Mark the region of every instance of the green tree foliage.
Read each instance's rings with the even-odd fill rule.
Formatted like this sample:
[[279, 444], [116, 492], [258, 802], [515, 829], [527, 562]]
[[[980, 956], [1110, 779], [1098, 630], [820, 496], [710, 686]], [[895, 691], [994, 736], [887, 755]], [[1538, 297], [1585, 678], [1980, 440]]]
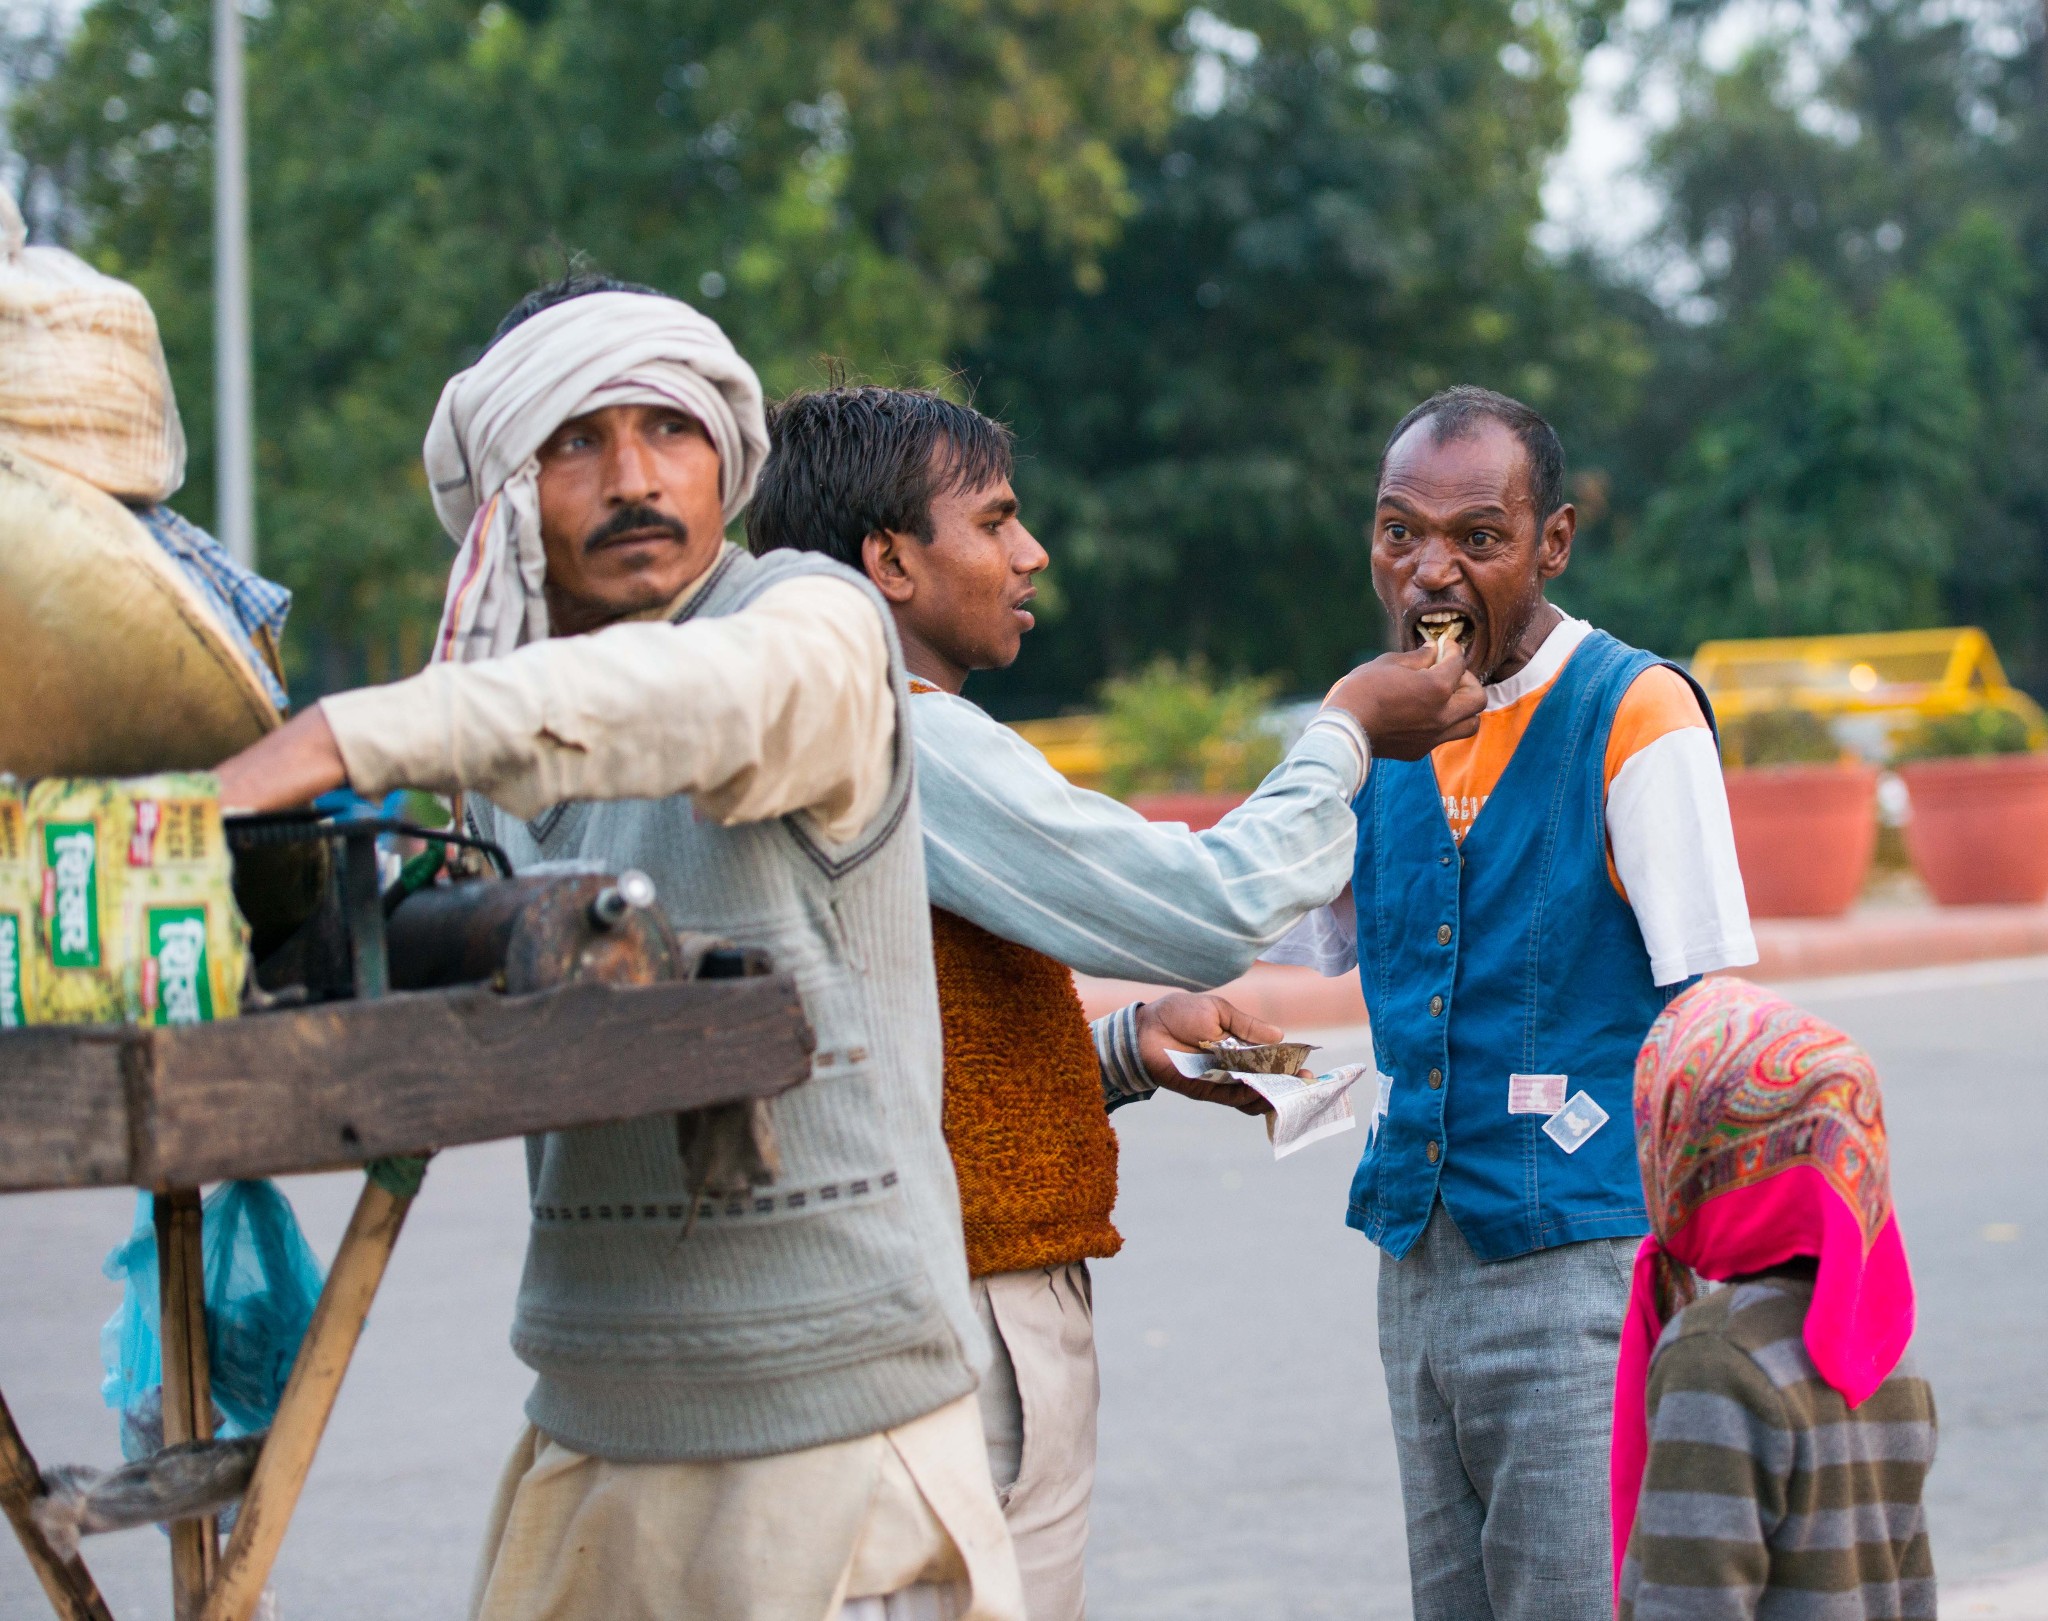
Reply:
[[1120, 797], [1135, 792], [1249, 792], [1280, 761], [1280, 740], [1261, 719], [1278, 688], [1273, 679], [1239, 678], [1216, 683], [1200, 660], [1185, 664], [1160, 656], [1134, 675], [1112, 678], [1104, 683], [1102, 727], [1108, 760], [1106, 787]]
[[1894, 281], [1862, 320], [1808, 268], [1795, 261], [1730, 336], [1730, 395], [1689, 442], [1667, 487], [1650, 502], [1640, 538], [1666, 615], [1682, 646], [1712, 635], [1780, 635], [1895, 628], [1933, 622], [1942, 613], [1941, 590], [1966, 515], [1977, 415], [1961, 335], [1938, 303], [1908, 280]]
[[1180, 40], [1196, 68], [1164, 150], [1131, 161], [1138, 206], [1096, 289], [1028, 250], [996, 274], [993, 323], [966, 359], [983, 401], [1020, 429], [1025, 516], [1045, 533], [1057, 593], [1017, 669], [976, 688], [996, 702], [1047, 704], [1161, 653], [1204, 655], [1226, 670], [1272, 671], [1293, 689], [1320, 684], [1385, 641], [1365, 545], [1383, 436], [1415, 400], [1450, 381], [1482, 381], [1525, 396], [1569, 422], [1607, 408], [1642, 355], [1628, 328], [1596, 306], [1580, 282], [1538, 259], [1529, 244], [1544, 162], [1563, 137], [1581, 24], [1597, 30], [1600, 15], [1469, 0], [1248, 0], [1192, 13]]
[[1700, 33], [1721, 4], [1683, 4], [1654, 49], [1680, 72], [1681, 116], [1653, 145], [1648, 169], [1666, 197], [1662, 245], [1698, 273], [1698, 293], [1674, 316], [1622, 299], [1658, 359], [1636, 408], [1574, 447], [1606, 463], [1614, 493], [1612, 517], [1587, 530], [1574, 578], [1614, 628], [1680, 652], [1705, 635], [1864, 630], [1955, 621], [1985, 624], [2023, 685], [2048, 686], [2048, 380], [2040, 348], [2048, 332], [2048, 198], [2038, 182], [2048, 145], [2039, 8], [1960, 9], [1919, 0], [1838, 0], [1824, 10], [1847, 48], [1816, 66], [1810, 29], [1761, 40], [1725, 72], [1705, 66]]
[[[1703, 635], [1981, 622], [2020, 682], [2048, 691], [2048, 68], [2032, 0], [1813, 0], [1812, 18], [1715, 69], [1701, 42], [1726, 0], [1676, 0], [1641, 45], [1678, 86], [1678, 112], [1646, 163], [1665, 203], [1656, 250], [1697, 282], [1677, 305], [1633, 267], [1533, 251], [1544, 168], [1561, 143], [1581, 52], [1604, 33], [1619, 0], [1053, 0], [763, 0], [741, 7], [673, 0], [273, 0], [249, 30], [263, 556], [301, 595], [295, 643], [341, 652], [311, 686], [410, 667], [437, 610], [448, 555], [422, 490], [416, 450], [436, 394], [516, 295], [576, 252], [712, 309], [778, 390], [818, 379], [823, 355], [871, 377], [952, 381], [1019, 428], [1024, 511], [1056, 559], [1023, 660], [974, 690], [1000, 710], [1063, 708], [1163, 654], [1310, 692], [1384, 640], [1364, 539], [1384, 433], [1405, 409], [1444, 383], [1481, 382], [1528, 399], [1564, 433], [1582, 529], [1560, 599], [1630, 638], [1682, 655]], [[144, 287], [158, 306], [195, 449], [188, 509], [210, 516], [210, 161], [206, 0], [96, 0], [53, 75], [37, 56], [11, 111], [37, 220]]]
[[[1165, 40], [1174, 16], [1156, 0], [865, 0], [825, 7], [794, 0], [529, 0], [515, 5], [448, 0], [279, 0], [250, 26], [248, 65], [262, 544], [265, 564], [299, 591], [296, 645], [371, 646], [371, 675], [413, 664], [438, 607], [448, 555], [425, 499], [417, 449], [442, 382], [476, 353], [509, 303], [580, 251], [613, 272], [696, 299], [715, 312], [776, 389], [813, 378], [822, 352], [873, 370], [930, 378], [983, 323], [990, 270], [1022, 233], [1070, 278], [1089, 279], [1134, 203], [1121, 151], [1165, 128], [1178, 66]], [[87, 12], [60, 72], [14, 109], [16, 145], [69, 195], [81, 244], [103, 267], [137, 281], [157, 306], [193, 445], [193, 479], [183, 502], [203, 521], [211, 512], [210, 118], [207, 0], [101, 0]]]

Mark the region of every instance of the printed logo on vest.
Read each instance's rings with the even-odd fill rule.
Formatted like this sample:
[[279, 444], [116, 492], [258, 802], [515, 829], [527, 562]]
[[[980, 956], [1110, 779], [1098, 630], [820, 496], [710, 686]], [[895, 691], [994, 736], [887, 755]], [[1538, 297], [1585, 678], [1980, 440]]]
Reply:
[[1608, 1113], [1583, 1090], [1574, 1094], [1564, 1107], [1545, 1121], [1542, 1130], [1567, 1154], [1573, 1154], [1610, 1119]]
[[96, 829], [92, 822], [47, 824], [44, 830], [46, 870], [44, 876], [43, 915], [50, 932], [52, 964], [59, 969], [92, 969], [102, 965], [98, 914]]
[[153, 907], [148, 914], [148, 949], [142, 972], [142, 1001], [145, 1020], [157, 1025], [186, 1025], [209, 1021], [213, 1018], [206, 945], [207, 928], [205, 907]]
[[16, 913], [0, 913], [0, 1029], [20, 1028], [25, 1022], [22, 998], [21, 918]]
[[1511, 1074], [1509, 1078], [1507, 1107], [1510, 1114], [1540, 1114], [1547, 1117], [1555, 1114], [1565, 1106], [1569, 1076], [1558, 1074]]

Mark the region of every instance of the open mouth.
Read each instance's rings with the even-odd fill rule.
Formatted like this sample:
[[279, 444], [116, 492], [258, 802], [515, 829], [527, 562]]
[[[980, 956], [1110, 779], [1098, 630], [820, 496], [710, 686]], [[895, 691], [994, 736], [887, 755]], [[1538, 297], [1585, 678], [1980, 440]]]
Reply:
[[1416, 625], [1420, 636], [1434, 648], [1436, 662], [1443, 661], [1451, 647], [1469, 645], [1472, 639], [1473, 627], [1470, 617], [1459, 610], [1429, 610], [1417, 617]]

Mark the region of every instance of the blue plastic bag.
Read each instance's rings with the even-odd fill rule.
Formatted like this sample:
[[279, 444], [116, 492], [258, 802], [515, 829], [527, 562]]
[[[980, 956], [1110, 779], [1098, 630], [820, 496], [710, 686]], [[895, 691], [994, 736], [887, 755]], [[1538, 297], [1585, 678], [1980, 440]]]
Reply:
[[[255, 1433], [270, 1425], [324, 1283], [324, 1274], [285, 1198], [269, 1180], [224, 1183], [204, 1200], [202, 1212], [205, 1311], [216, 1433], [225, 1437]], [[160, 1303], [152, 1200], [140, 1194], [136, 1225], [129, 1238], [110, 1253], [103, 1269], [108, 1278], [126, 1283], [122, 1303], [102, 1331], [103, 1399], [121, 1415], [122, 1454], [132, 1461], [162, 1447]]]

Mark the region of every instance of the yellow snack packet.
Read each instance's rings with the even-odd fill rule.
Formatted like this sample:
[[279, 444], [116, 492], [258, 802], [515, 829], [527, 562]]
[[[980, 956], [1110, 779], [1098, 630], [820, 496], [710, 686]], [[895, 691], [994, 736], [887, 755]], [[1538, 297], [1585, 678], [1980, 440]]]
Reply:
[[15, 780], [0, 774], [0, 1029], [17, 1028], [27, 1022], [26, 963], [34, 948], [34, 922], [37, 912], [38, 891], [34, 865], [31, 859], [25, 801]]
[[29, 839], [39, 892], [36, 949], [28, 964], [27, 1011], [31, 1023], [117, 1022], [128, 1016], [120, 962], [120, 892], [118, 868], [110, 874], [107, 856], [122, 841], [122, 804], [116, 784], [89, 780], [44, 779], [33, 786], [28, 799]]
[[40, 927], [29, 992], [30, 1022], [126, 1021], [159, 1024], [195, 1023], [236, 1016], [247, 971], [247, 930], [233, 903], [231, 871], [214, 778], [197, 772], [127, 780], [51, 779], [35, 784], [28, 801], [32, 854], [40, 863]]

